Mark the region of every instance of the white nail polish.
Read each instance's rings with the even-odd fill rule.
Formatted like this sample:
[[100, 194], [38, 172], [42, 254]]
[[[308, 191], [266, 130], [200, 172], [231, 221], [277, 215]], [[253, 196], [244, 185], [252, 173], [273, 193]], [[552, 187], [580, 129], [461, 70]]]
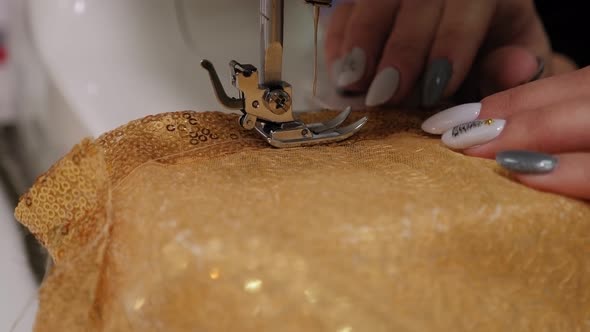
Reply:
[[340, 73], [339, 72], [337, 83], [338, 87], [343, 88], [348, 86], [360, 80], [363, 76], [365, 71], [366, 63], [366, 56], [364, 51], [360, 48], [354, 48], [344, 59]]
[[469, 148], [487, 143], [496, 138], [501, 133], [504, 128], [506, 121], [499, 119], [488, 119], [486, 120], [477, 120], [458, 125], [447, 131], [443, 134], [442, 139], [443, 144], [444, 144], [452, 149], [460, 150]]
[[444, 133], [448, 130], [458, 125], [476, 120], [480, 114], [482, 106], [481, 103], [470, 103], [456, 106], [436, 114], [424, 121], [422, 125], [422, 130], [428, 133], [440, 135]]
[[368, 91], [365, 103], [367, 107], [375, 107], [384, 104], [390, 100], [398, 89], [400, 77], [399, 71], [392, 67], [388, 67], [379, 72], [373, 81]]

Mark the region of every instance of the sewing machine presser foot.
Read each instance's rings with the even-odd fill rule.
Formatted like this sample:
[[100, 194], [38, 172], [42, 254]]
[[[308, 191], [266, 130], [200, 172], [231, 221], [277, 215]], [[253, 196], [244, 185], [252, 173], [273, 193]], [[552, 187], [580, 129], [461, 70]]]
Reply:
[[347, 116], [342, 120], [345, 120], [350, 112], [350, 106], [334, 119], [324, 123], [313, 123], [307, 125], [298, 121], [284, 123], [280, 124], [258, 121], [255, 126], [256, 131], [265, 138], [266, 141], [271, 145], [278, 148], [324, 144], [341, 141], [347, 139], [353, 135], [364, 126], [367, 120], [366, 118], [361, 119], [345, 127], [338, 127], [340, 123], [336, 126], [332, 127], [330, 123], [341, 118], [344, 113]]
[[315, 123], [307, 124], [295, 118], [292, 108], [292, 88], [288, 83], [281, 81], [274, 82], [270, 84], [260, 84], [257, 69], [252, 65], [243, 65], [235, 61], [230, 61], [230, 66], [232, 78], [232, 83], [240, 92], [240, 98], [232, 98], [227, 95], [212, 63], [204, 59], [201, 63], [202, 67], [208, 71], [215, 93], [220, 103], [230, 109], [240, 110], [243, 114], [240, 118], [240, 126], [248, 130], [255, 130], [273, 147], [281, 148], [331, 143], [347, 139], [359, 131], [368, 121], [366, 117], [346, 126], [341, 126], [349, 117], [351, 113], [351, 107], [347, 108], [331, 120], [321, 123]]

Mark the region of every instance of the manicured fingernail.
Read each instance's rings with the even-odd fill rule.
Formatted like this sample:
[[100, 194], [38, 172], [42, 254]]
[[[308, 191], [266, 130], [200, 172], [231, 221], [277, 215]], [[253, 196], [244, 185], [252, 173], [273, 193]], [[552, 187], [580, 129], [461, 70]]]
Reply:
[[537, 56], [538, 69], [537, 70], [533, 76], [527, 83], [529, 83], [538, 80], [543, 75], [545, 68], [545, 60], [541, 57]]
[[432, 61], [428, 68], [424, 77], [422, 97], [422, 106], [429, 107], [436, 105], [440, 100], [452, 76], [453, 72], [452, 65], [448, 59], [440, 58]]
[[344, 58], [338, 58], [332, 63], [330, 76], [333, 81], [333, 82], [337, 82], [338, 77], [340, 74], [342, 70], [342, 66], [344, 61]]
[[526, 174], [543, 174], [548, 173], [554, 170], [558, 163], [558, 159], [553, 156], [545, 154], [527, 151], [521, 151], [515, 150], [513, 151], [507, 151], [501, 152], [496, 155], [496, 160], [499, 165], [512, 172]]
[[506, 121], [499, 119], [488, 119], [486, 120], [477, 120], [462, 124], [454, 127], [443, 134], [442, 139], [443, 144], [453, 149], [461, 150], [484, 144], [496, 138], [501, 133], [504, 128]]
[[400, 75], [398, 70], [392, 67], [388, 67], [379, 72], [374, 79], [367, 93], [365, 104], [369, 107], [373, 107], [385, 104], [387, 102], [391, 99], [397, 90], [399, 85]]
[[345, 58], [343, 61], [342, 68], [338, 76], [337, 83], [338, 87], [343, 88], [348, 86], [360, 80], [363, 76], [365, 72], [366, 62], [366, 56], [364, 51], [360, 48], [354, 48]]
[[438, 113], [432, 116], [422, 123], [422, 130], [428, 133], [437, 135], [445, 133], [448, 130], [458, 125], [476, 120], [480, 113], [482, 107], [481, 103], [472, 103], [468, 104], [465, 104], [453, 107]]

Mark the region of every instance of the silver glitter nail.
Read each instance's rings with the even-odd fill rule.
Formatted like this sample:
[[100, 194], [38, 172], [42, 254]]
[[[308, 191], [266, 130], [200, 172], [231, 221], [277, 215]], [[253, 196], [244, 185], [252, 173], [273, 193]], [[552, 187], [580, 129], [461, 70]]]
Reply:
[[501, 152], [496, 155], [496, 160], [499, 165], [508, 170], [516, 173], [531, 174], [543, 174], [551, 172], [557, 167], [558, 161], [556, 157], [549, 155], [535, 152], [514, 150], [515, 151], [507, 151]]

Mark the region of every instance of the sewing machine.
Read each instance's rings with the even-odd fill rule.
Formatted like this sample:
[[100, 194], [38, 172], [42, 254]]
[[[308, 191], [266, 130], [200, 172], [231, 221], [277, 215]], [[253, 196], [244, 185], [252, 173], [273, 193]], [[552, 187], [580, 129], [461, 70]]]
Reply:
[[[318, 98], [312, 98], [313, 28], [310, 5], [327, 6], [332, 1], [301, 1], [219, 0], [215, 1], [107, 0], [96, 1], [80, 0], [9, 0], [11, 4], [11, 69], [16, 75], [15, 109], [9, 111], [17, 115], [18, 130], [21, 140], [13, 147], [23, 154], [24, 165], [13, 168], [23, 173], [14, 176], [20, 192], [84, 137], [96, 137], [130, 121], [151, 114], [187, 109], [200, 111], [221, 110], [207, 74], [200, 66], [203, 57], [221, 63], [230, 61], [230, 55], [246, 63], [254, 63], [261, 53], [255, 42], [260, 31], [259, 4], [269, 20], [262, 22], [263, 49], [273, 49], [278, 44], [282, 52], [263, 53], [260, 70], [232, 61], [232, 72], [215, 72], [216, 92], [229, 108], [243, 112], [241, 126], [259, 131], [269, 143], [278, 146], [313, 144], [344, 139], [353, 134], [364, 124], [364, 120], [343, 128], [338, 126], [349, 116], [350, 108], [332, 121], [322, 124], [304, 124], [296, 120], [294, 111], [319, 109]], [[223, 98], [221, 82], [233, 81], [240, 90], [238, 99]], [[188, 23], [188, 36], [197, 48], [189, 47], [179, 28], [178, 2], [183, 3], [182, 19]], [[319, 96], [332, 89], [326, 89], [327, 73], [319, 66]], [[202, 63], [213, 74], [213, 68], [206, 61]], [[3, 211], [11, 211], [13, 206], [2, 206]], [[283, 9], [287, 17], [283, 22]], [[320, 51], [319, 64], [323, 63]], [[283, 37], [289, 41], [284, 46]]]
[[[43, 172], [84, 137], [96, 137], [130, 121], [147, 115], [178, 110], [222, 110], [206, 74], [200, 66], [200, 60], [206, 58], [218, 63], [227, 63], [235, 57], [244, 63], [252, 63], [262, 56], [261, 68], [253, 74], [259, 76], [258, 85], [255, 79], [245, 77], [249, 71], [234, 65], [232, 74], [224, 70], [219, 73], [219, 81], [237, 83], [243, 101], [225, 104], [244, 113], [243, 126], [256, 129], [273, 145], [299, 145], [306, 142], [316, 143], [343, 139], [358, 130], [362, 122], [352, 127], [337, 128], [349, 113], [345, 112], [333, 121], [324, 124], [306, 125], [295, 121], [295, 111], [324, 109], [344, 109], [351, 105], [364, 107], [362, 97], [357, 100], [344, 100], [338, 97], [335, 89], [330, 85], [321, 50], [318, 55], [318, 96], [312, 93], [313, 80], [314, 34], [311, 6], [329, 6], [332, 0], [297, 1], [223, 0], [212, 1], [194, 0], [104, 0], [100, 1], [78, 0], [8, 0], [11, 6], [9, 47], [11, 54], [10, 68], [15, 75], [13, 90], [17, 92], [10, 114], [16, 114], [21, 141], [17, 149], [24, 155], [31, 179]], [[260, 4], [268, 19], [260, 22]], [[279, 45], [280, 51], [266, 54], [266, 50]], [[261, 30], [262, 51], [256, 47]], [[321, 24], [318, 43], [323, 45]], [[217, 95], [222, 96], [223, 88], [218, 84]], [[270, 89], [274, 84], [281, 89]]]
[[[240, 125], [246, 129], [254, 129], [274, 147], [285, 147], [341, 141], [351, 136], [363, 127], [367, 121], [365, 117], [345, 127], [339, 127], [347, 119], [351, 111], [351, 106], [328, 122], [307, 124], [295, 119], [292, 102], [293, 87], [282, 79], [283, 51], [284, 0], [260, 0], [261, 43], [260, 55], [261, 57], [260, 70], [250, 64], [241, 64], [234, 60], [230, 62], [232, 83], [240, 92], [240, 98], [232, 98], [227, 95], [212, 63], [207, 60], [203, 60], [202, 65], [209, 73], [216, 95], [223, 106], [230, 109], [242, 110], [243, 114], [240, 119]], [[332, 0], [305, 0], [305, 2], [314, 6], [314, 13], [316, 41], [320, 6], [331, 6]], [[317, 71], [317, 54], [315, 64]]]
[[[16, 102], [19, 127], [24, 140], [20, 148], [28, 157], [31, 174], [42, 173], [85, 136], [97, 137], [104, 132], [146, 115], [178, 110], [223, 110], [211, 86], [208, 74], [201, 66], [201, 59], [207, 59], [216, 64], [226, 64], [235, 59], [242, 63], [257, 63], [261, 52], [258, 46], [260, 31], [260, 0], [220, 0], [216, 1], [188, 0], [167, 1], [153, 0], [104, 0], [100, 1], [74, 0], [49, 1], [43, 0], [12, 1], [19, 11], [13, 15], [16, 23], [12, 40], [14, 66], [18, 69], [18, 94]], [[236, 75], [236, 82], [246, 93], [238, 92], [250, 101], [245, 109], [249, 120], [275, 143], [287, 142], [296, 143], [307, 128], [309, 137], [343, 139], [351, 131], [336, 127], [325, 133], [318, 129], [331, 127], [337, 120], [319, 128], [308, 124], [306, 129], [299, 123], [292, 121], [296, 112], [323, 108], [344, 109], [352, 103], [353, 109], [363, 101], [335, 99], [335, 89], [331, 88], [320, 46], [318, 76], [318, 96], [313, 97], [314, 24], [312, 6], [304, 1], [284, 1], [284, 22], [282, 13], [269, 16], [272, 20], [263, 25], [264, 32], [277, 34], [278, 40], [262, 40], [269, 45], [283, 45], [282, 54], [273, 54], [263, 60], [281, 59], [283, 65], [280, 80], [288, 83], [283, 90], [289, 90], [291, 106], [288, 111], [278, 115], [270, 112], [262, 97], [257, 109], [252, 106], [253, 99], [264, 94], [264, 84], [245, 89], [246, 78]], [[257, 72], [262, 83], [274, 78], [262, 65]], [[220, 70], [218, 74], [221, 82], [232, 82], [231, 71]], [[185, 21], [187, 35], [193, 45], [188, 45], [179, 26], [179, 21]], [[292, 125], [301, 130], [276, 132], [276, 127], [286, 127]], [[322, 41], [323, 19], [319, 24], [319, 45]], [[278, 136], [294, 134], [295, 140]], [[317, 6], [330, 3], [318, 1]]]

